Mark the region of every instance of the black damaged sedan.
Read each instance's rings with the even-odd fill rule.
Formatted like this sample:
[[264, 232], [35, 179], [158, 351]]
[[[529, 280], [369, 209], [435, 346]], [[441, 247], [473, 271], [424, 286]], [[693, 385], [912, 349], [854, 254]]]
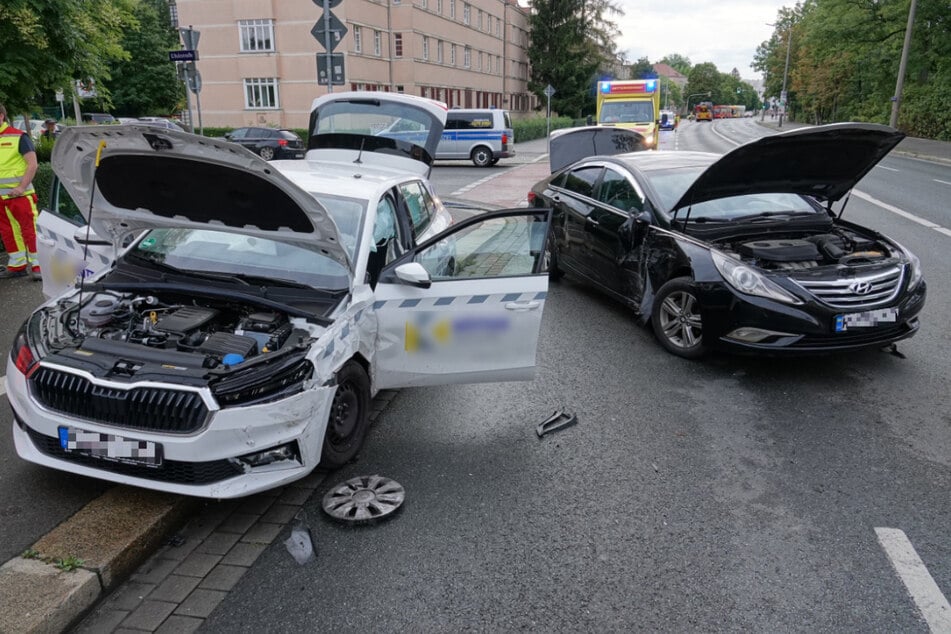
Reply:
[[[918, 258], [903, 246], [873, 230], [842, 219], [853, 186], [903, 138], [903, 134], [883, 125], [849, 123], [807, 128], [762, 138], [722, 155], [688, 152], [605, 153], [604, 129], [574, 129], [551, 139], [552, 176], [536, 184], [528, 195], [530, 205], [554, 208], [548, 271], [554, 280], [566, 272], [632, 307], [642, 323], [650, 323], [661, 346], [675, 355], [695, 359], [711, 348], [760, 353], [816, 353], [886, 346], [916, 334], [927, 291]], [[590, 146], [602, 153], [577, 160], [579, 149]], [[626, 152], [630, 143], [622, 140], [615, 145]]]

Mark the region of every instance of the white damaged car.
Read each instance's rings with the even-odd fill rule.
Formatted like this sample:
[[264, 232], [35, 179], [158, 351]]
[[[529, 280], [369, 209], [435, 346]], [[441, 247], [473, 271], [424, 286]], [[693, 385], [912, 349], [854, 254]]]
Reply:
[[[382, 202], [407, 173], [426, 174], [447, 113], [438, 103], [397, 95], [342, 93], [316, 100], [308, 155], [288, 172], [225, 141], [144, 126], [69, 128], [58, 140], [53, 157], [53, 172], [89, 224], [64, 238], [67, 243], [82, 243], [89, 256], [76, 269], [78, 280], [34, 311], [16, 336], [6, 374], [7, 393], [14, 412], [13, 434], [18, 455], [31, 462], [91, 477], [175, 493], [215, 498], [242, 497], [302, 478], [319, 465], [333, 469], [353, 459], [366, 437], [370, 400], [379, 389], [469, 382], [531, 379], [534, 373], [536, 343], [547, 290], [544, 253], [550, 219], [549, 210], [504, 210], [476, 215], [427, 238], [413, 228], [412, 210], [394, 210]], [[423, 145], [373, 135], [396, 116], [424, 120], [433, 130]], [[375, 204], [335, 206], [334, 197], [308, 190], [309, 181], [330, 174], [340, 179], [340, 201], [357, 188]], [[48, 250], [58, 242], [43, 213], [38, 224]], [[319, 126], [324, 111], [352, 127]], [[109, 263], [96, 272], [93, 253]]]

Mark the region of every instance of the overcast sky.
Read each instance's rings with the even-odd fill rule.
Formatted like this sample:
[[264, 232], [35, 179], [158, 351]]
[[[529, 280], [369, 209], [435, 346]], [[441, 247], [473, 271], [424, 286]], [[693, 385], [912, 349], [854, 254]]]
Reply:
[[698, 2], [666, 1], [618, 0], [626, 15], [615, 20], [621, 32], [618, 49], [624, 53], [630, 63], [646, 55], [651, 62], [657, 62], [667, 54], [678, 53], [689, 58], [692, 64], [713, 62], [721, 72], [729, 73], [735, 66], [743, 79], [761, 79], [760, 73], [750, 68], [757, 46], [771, 36], [773, 28], [765, 23], [775, 22], [778, 10], [784, 6], [793, 6], [794, 0], [702, 0]]

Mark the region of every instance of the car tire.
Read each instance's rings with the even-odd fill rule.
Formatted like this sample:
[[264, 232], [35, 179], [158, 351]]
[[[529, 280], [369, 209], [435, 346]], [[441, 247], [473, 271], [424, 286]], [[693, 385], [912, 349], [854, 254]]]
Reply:
[[490, 163], [490, 166], [492, 166], [496, 165], [499, 161], [501, 159], [497, 158], [493, 158]]
[[274, 148], [267, 146], [262, 146], [258, 152], [261, 158], [267, 161], [269, 161], [273, 159], [275, 155], [275, 151]]
[[354, 458], [362, 446], [369, 426], [370, 392], [370, 381], [363, 367], [351, 359], [336, 374], [337, 386], [332, 403], [322, 448], [320, 466], [333, 469], [343, 466]]
[[668, 281], [658, 290], [652, 307], [651, 316], [652, 327], [660, 345], [670, 353], [688, 359], [697, 359], [707, 352], [702, 340], [702, 320], [696, 288], [691, 277], [680, 277]]
[[476, 167], [487, 167], [491, 165], [493, 156], [492, 157], [492, 152], [488, 147], [482, 146], [478, 146], [471, 151], [470, 158]]
[[555, 244], [553, 235], [550, 235], [546, 244], [545, 259], [546, 268], [548, 273], [549, 280], [554, 281], [558, 281], [564, 276], [564, 272], [558, 267], [557, 250]]

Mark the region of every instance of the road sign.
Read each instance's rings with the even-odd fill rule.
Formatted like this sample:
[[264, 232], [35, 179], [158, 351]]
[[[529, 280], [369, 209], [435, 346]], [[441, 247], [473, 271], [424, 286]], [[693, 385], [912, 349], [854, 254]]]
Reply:
[[[328, 78], [332, 81], [332, 85], [344, 85], [344, 55], [341, 53], [328, 55], [325, 53], [317, 53], [318, 85], [328, 85]], [[328, 57], [332, 58], [329, 61], [330, 67], [328, 71]]]
[[181, 61], [198, 61], [198, 56], [197, 51], [193, 50], [178, 50], [174, 51], [169, 51], [168, 56], [170, 61], [176, 62]]
[[190, 28], [180, 28], [181, 37], [186, 49], [191, 50], [197, 50], [200, 37], [200, 32]]
[[544, 94], [548, 97], [550, 98], [552, 96], [556, 93], [556, 89], [550, 84], [548, 84], [544, 90]]
[[196, 70], [192, 72], [187, 74], [187, 81], [188, 87], [193, 93], [197, 94], [201, 92], [202, 82], [200, 72]]
[[[326, 0], [326, 8], [330, 9], [334, 8], [340, 4], [341, 4], [342, 0]], [[325, 0], [312, 0], [314, 4], [321, 8], [325, 7]]]
[[55, 98], [57, 102], [64, 102], [65, 98], [64, 92], [62, 89], [58, 89], [55, 93]]
[[[347, 27], [329, 10], [325, 15], [320, 18], [311, 30], [311, 34], [323, 47], [327, 51], [332, 52], [343, 38], [348, 31]], [[330, 19], [325, 21], [325, 16]]]

